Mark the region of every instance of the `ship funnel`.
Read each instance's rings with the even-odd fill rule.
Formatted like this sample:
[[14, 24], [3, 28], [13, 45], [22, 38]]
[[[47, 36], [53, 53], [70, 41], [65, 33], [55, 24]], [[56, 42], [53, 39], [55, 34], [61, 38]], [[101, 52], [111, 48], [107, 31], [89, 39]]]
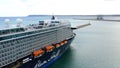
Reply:
[[17, 26], [17, 27], [21, 27], [23, 20], [19, 18], [17, 20], [16, 18]]
[[6, 25], [7, 28], [9, 28], [10, 19], [5, 19], [4, 21]]
[[53, 15], [51, 19], [51, 20], [55, 20], [55, 16]]

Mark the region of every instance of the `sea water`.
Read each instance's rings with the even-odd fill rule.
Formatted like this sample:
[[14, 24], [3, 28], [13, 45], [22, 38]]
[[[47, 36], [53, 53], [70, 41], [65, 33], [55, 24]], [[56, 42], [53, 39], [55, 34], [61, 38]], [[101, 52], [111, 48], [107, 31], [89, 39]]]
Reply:
[[[78, 29], [74, 31], [76, 33], [76, 37], [75, 38], [71, 44], [70, 47], [64, 55], [57, 61], [52, 65], [48, 68], [120, 68], [120, 22], [108, 21], [99, 21], [87, 20], [86, 20], [82, 21], [82, 22], [89, 22], [88, 21], [92, 24], [91, 25], [83, 28]], [[81, 23], [81, 22], [81, 21], [73, 21], [75, 22], [71, 22], [77, 24]]]

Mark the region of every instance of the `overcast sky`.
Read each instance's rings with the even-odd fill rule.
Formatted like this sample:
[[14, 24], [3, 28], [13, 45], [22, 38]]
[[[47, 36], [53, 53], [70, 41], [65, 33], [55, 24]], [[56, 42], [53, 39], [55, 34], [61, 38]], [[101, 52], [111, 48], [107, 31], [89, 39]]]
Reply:
[[56, 15], [85, 15], [100, 14], [120, 14], [120, 0], [0, 0], [0, 16], [26, 16], [30, 14], [48, 14], [52, 15], [54, 13]]

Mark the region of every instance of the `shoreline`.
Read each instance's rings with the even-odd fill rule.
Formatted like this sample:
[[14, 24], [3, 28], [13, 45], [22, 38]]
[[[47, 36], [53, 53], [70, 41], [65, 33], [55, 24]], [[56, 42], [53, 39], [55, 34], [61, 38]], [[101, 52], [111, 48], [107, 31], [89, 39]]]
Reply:
[[77, 20], [90, 20], [101, 21], [109, 21], [120, 22], [120, 20], [107, 20], [103, 19], [103, 20], [91, 19], [74, 19]]

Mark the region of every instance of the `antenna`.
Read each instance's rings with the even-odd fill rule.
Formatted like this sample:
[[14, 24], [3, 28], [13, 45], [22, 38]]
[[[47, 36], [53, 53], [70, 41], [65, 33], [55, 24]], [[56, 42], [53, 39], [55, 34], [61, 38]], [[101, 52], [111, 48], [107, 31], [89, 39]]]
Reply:
[[17, 25], [17, 27], [21, 27], [22, 21], [23, 23], [23, 20], [19, 18], [16, 19]]
[[5, 19], [4, 21], [6, 25], [7, 28], [9, 28], [10, 19]]

